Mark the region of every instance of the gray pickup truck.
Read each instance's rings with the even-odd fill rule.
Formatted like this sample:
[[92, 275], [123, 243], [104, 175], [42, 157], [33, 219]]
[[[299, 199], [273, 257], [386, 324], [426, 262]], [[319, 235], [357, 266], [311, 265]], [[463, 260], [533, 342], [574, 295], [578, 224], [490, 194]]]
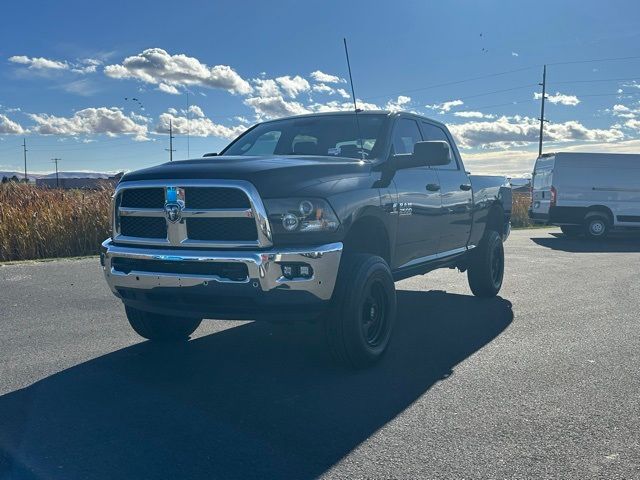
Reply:
[[443, 267], [466, 271], [472, 292], [479, 296], [496, 296], [502, 285], [504, 262], [503, 242], [510, 232], [511, 188], [504, 177], [468, 175], [449, 131], [443, 124], [411, 113], [370, 111], [305, 115], [260, 123], [246, 131], [221, 152], [198, 159], [173, 162], [126, 174], [118, 185], [113, 200], [113, 236], [102, 244], [101, 262], [111, 291], [123, 302], [132, 328], [143, 337], [156, 341], [186, 341], [204, 318], [322, 322], [328, 348], [337, 360], [350, 367], [365, 367], [381, 357], [389, 344], [396, 315], [395, 281]]

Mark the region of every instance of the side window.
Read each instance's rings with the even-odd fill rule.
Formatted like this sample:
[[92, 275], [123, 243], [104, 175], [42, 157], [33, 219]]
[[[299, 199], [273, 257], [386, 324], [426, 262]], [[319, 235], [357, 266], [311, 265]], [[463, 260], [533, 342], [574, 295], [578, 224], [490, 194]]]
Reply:
[[413, 120], [405, 118], [401, 118], [396, 125], [393, 137], [392, 145], [393, 147], [393, 154], [402, 154], [413, 153], [413, 148], [414, 144], [422, 140], [422, 138], [417, 122]]
[[443, 169], [457, 170], [458, 168], [453, 148], [444, 130], [439, 127], [425, 122], [421, 122], [422, 131], [426, 141], [444, 141], [449, 144], [450, 152], [450, 160], [449, 164], [436, 167], [436, 168]]

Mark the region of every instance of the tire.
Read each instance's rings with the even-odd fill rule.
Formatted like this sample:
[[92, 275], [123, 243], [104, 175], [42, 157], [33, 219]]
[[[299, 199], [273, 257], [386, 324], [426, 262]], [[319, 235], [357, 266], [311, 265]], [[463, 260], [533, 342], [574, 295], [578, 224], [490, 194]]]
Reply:
[[578, 237], [582, 232], [583, 231], [583, 227], [579, 225], [561, 225], [560, 228], [563, 234], [568, 237], [573, 238]]
[[143, 311], [127, 306], [125, 306], [126, 315], [131, 326], [136, 333], [144, 338], [152, 341], [165, 342], [175, 342], [187, 340], [192, 333], [197, 329], [203, 319], [184, 317], [185, 318], [155, 314]]
[[611, 226], [608, 216], [600, 213], [590, 213], [585, 217], [583, 229], [587, 238], [594, 240], [600, 240], [606, 238], [609, 233]]
[[325, 336], [331, 355], [339, 364], [348, 368], [359, 369], [372, 365], [383, 356], [388, 347], [396, 317], [396, 297], [395, 286], [391, 271], [385, 260], [378, 256], [367, 254], [351, 254], [343, 257], [340, 268], [330, 314], [324, 323]]
[[501, 236], [495, 231], [489, 230], [476, 250], [472, 252], [472, 256], [469, 267], [467, 272], [469, 285], [474, 295], [480, 297], [493, 297], [497, 295], [501, 288], [504, 276], [504, 250]]

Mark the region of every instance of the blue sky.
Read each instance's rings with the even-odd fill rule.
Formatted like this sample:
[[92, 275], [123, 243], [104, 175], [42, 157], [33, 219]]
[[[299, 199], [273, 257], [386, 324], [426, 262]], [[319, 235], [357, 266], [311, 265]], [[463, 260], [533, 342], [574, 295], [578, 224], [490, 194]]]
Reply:
[[469, 170], [520, 176], [529, 173], [537, 153], [537, 119], [541, 102], [534, 98], [545, 62], [548, 66], [547, 139], [544, 150], [640, 151], [640, 3], [631, 1], [501, 2], [448, 1], [344, 2], [241, 2], [185, 0], [181, 2], [111, 1], [11, 2], [3, 5], [0, 21], [0, 170], [22, 170], [22, 138], [27, 138], [30, 172], [52, 171], [51, 157], [61, 157], [61, 170], [111, 171], [136, 169], [168, 160], [166, 127], [170, 118], [176, 129], [174, 159], [187, 158], [187, 130], [190, 157], [221, 149], [231, 138], [258, 120], [290, 114], [349, 108], [350, 94], [341, 38], [348, 37], [357, 97], [363, 107], [411, 110], [445, 122], [456, 137]]

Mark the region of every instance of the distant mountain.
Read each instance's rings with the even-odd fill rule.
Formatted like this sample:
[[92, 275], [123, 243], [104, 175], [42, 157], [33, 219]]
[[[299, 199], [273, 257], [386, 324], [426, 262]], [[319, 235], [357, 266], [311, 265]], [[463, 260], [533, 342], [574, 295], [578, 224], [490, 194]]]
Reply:
[[[84, 178], [105, 179], [113, 176], [115, 173], [87, 172], [72, 172], [59, 172], [59, 178]], [[30, 182], [35, 182], [36, 179], [43, 178], [57, 178], [55, 173], [44, 174], [38, 173], [33, 174], [28, 172], [28, 177]], [[17, 177], [21, 180], [24, 178], [24, 172], [8, 171], [0, 171], [0, 178], [5, 177], [10, 178], [15, 175]]]

